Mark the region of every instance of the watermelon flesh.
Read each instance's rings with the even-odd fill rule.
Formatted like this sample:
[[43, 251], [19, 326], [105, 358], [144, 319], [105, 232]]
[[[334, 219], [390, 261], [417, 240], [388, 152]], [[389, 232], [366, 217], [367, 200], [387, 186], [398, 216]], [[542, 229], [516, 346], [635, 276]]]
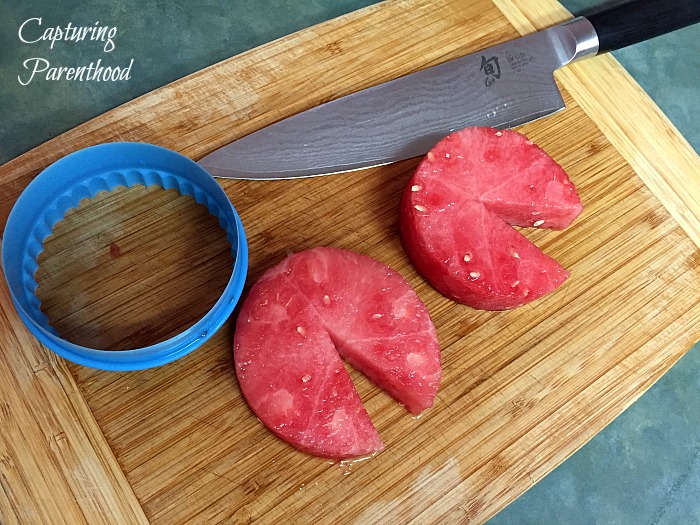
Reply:
[[397, 273], [378, 261], [352, 252], [331, 248], [314, 248], [291, 256], [263, 274], [253, 287], [241, 308], [234, 337], [234, 361], [241, 390], [251, 408], [262, 422], [279, 437], [298, 449], [313, 455], [340, 459], [367, 455], [384, 449], [381, 439], [372, 423], [341, 360], [341, 356], [416, 415], [433, 404], [441, 377], [440, 357], [436, 331], [427, 309], [407, 282]]
[[425, 157], [410, 180], [403, 193], [400, 214], [402, 243], [414, 266], [440, 293], [454, 300], [478, 309], [505, 310], [529, 303], [553, 291], [571, 275], [557, 261], [545, 254], [512, 226], [563, 229], [570, 225], [583, 209], [576, 189], [563, 169], [540, 148], [520, 133], [483, 127], [471, 127], [451, 134], [437, 144]]

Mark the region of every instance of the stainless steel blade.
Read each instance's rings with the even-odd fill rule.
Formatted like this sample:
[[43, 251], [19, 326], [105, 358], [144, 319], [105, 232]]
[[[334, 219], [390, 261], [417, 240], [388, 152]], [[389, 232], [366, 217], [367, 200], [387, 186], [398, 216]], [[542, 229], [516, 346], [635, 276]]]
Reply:
[[588, 19], [578, 18], [569, 22], [366, 89], [311, 109], [264, 128], [217, 150], [200, 160], [199, 164], [216, 177], [251, 179], [279, 179], [323, 175], [385, 164], [425, 154], [436, 142], [450, 132], [471, 125], [481, 125], [502, 128], [511, 127], [549, 115], [564, 108], [564, 103], [554, 80], [553, 72], [560, 67], [597, 51], [597, 36]]

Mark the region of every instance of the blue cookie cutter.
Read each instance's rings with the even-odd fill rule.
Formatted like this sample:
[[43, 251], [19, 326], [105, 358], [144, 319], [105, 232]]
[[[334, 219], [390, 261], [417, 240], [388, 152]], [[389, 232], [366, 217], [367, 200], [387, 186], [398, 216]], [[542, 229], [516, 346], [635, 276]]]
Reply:
[[[214, 334], [230, 316], [242, 292], [248, 269], [248, 247], [241, 220], [222, 188], [208, 172], [188, 158], [168, 149], [145, 143], [118, 142], [98, 145], [74, 152], [46, 168], [31, 182], [17, 200], [8, 218], [2, 241], [2, 265], [13, 302], [21, 319], [35, 337], [48, 348], [61, 356], [78, 364], [105, 370], [120, 371], [145, 369], [169, 363], [195, 350]], [[40, 301], [36, 295], [37, 283], [34, 277], [45, 239], [50, 235], [55, 224], [64, 218], [67, 211], [78, 206], [82, 199], [91, 198], [101, 191], [110, 191], [119, 186], [131, 187], [136, 185], [159, 186], [165, 189], [172, 188], [206, 206], [211, 214], [217, 217], [231, 244], [234, 259], [232, 275], [223, 293], [212, 308], [191, 327], [165, 341], [138, 349], [119, 351], [92, 349], [63, 340], [54, 328], [49, 325], [47, 316], [40, 310]]]

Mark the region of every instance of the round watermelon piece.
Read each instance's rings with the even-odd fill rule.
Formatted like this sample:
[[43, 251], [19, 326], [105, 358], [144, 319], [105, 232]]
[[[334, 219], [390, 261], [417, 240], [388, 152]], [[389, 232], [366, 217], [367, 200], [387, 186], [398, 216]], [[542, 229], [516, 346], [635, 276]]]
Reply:
[[477, 309], [492, 310], [512, 309], [540, 298], [558, 288], [571, 275], [557, 261], [543, 252], [512, 226], [565, 229], [582, 213], [582, 205], [575, 187], [565, 172], [545, 151], [519, 132], [482, 127], [471, 127], [453, 133], [437, 143], [421, 162], [404, 190], [400, 211], [401, 238], [404, 248], [415, 267], [439, 292], [449, 298]]
[[338, 459], [367, 455], [383, 449], [383, 444], [343, 364], [344, 359], [402, 404], [414, 415], [433, 405], [442, 374], [437, 334], [427, 308], [407, 282], [396, 272], [379, 261], [350, 251], [320, 247], [294, 254], [266, 271], [254, 285], [241, 307], [234, 336], [234, 363], [242, 393], [255, 414], [276, 435], [298, 449], [313, 455]]

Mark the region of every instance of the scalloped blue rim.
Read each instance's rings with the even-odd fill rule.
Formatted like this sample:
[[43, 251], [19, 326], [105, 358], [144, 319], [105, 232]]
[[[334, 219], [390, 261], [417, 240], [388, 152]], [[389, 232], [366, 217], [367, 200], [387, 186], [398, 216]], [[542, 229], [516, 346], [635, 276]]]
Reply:
[[[243, 226], [237, 213], [223, 189], [207, 171], [187, 157], [163, 147], [138, 142], [114, 142], [89, 147], [70, 154], [55, 162], [35, 177], [19, 197], [9, 215], [2, 240], [2, 266], [14, 305], [21, 319], [33, 335], [48, 348], [64, 358], [85, 366], [112, 371], [129, 371], [156, 367], [173, 361], [195, 350], [213, 335], [231, 315], [241, 295], [248, 269], [248, 246]], [[37, 283], [34, 278], [43, 244], [57, 222], [63, 219], [68, 210], [77, 207], [83, 199], [93, 197], [101, 191], [110, 191], [119, 186], [131, 187], [136, 185], [157, 186], [167, 189], [172, 188], [206, 206], [226, 231], [234, 259], [232, 275], [224, 291], [213, 307], [195, 324], [168, 340], [143, 348], [120, 351], [94, 349], [74, 344], [61, 338], [40, 309], [40, 302], [36, 294]]]

